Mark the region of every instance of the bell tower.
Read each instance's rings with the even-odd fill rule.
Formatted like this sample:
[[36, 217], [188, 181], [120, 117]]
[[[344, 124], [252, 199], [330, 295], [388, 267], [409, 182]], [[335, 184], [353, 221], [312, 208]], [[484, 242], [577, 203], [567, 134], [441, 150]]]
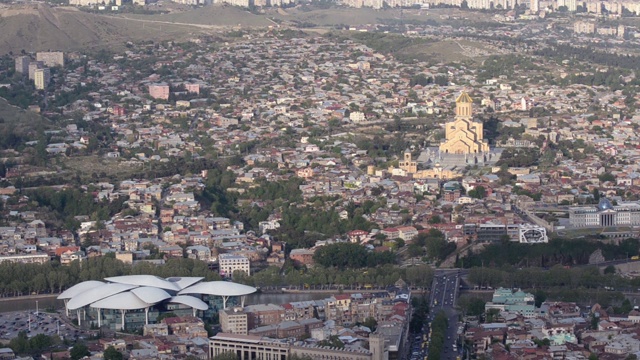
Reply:
[[465, 92], [462, 92], [456, 100], [456, 109], [455, 111], [456, 117], [463, 117], [468, 118], [472, 117], [473, 111], [473, 101], [469, 95]]

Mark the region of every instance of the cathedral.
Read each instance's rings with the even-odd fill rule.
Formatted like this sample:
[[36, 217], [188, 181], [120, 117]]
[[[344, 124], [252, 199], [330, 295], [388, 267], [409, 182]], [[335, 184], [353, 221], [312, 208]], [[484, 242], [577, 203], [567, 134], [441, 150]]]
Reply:
[[456, 100], [455, 119], [446, 124], [445, 135], [446, 139], [441, 142], [439, 149], [440, 153], [463, 154], [480, 154], [490, 152], [489, 146], [487, 141], [483, 139], [483, 122], [473, 120], [473, 100], [465, 91]]
[[500, 157], [502, 149], [491, 149], [483, 134], [483, 123], [473, 118], [473, 100], [466, 92], [462, 92], [455, 101], [455, 117], [445, 125], [445, 139], [441, 141], [438, 147], [430, 147], [425, 149], [417, 160], [417, 162], [436, 168], [449, 169], [453, 170], [457, 169], [461, 170], [467, 166], [478, 165], [486, 166], [494, 164]]

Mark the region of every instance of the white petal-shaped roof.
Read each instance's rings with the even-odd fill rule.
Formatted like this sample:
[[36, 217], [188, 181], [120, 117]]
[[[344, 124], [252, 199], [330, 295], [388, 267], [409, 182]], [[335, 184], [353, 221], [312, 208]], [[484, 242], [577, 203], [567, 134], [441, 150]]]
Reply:
[[70, 299], [67, 305], [68, 310], [75, 310], [111, 296], [137, 287], [136, 285], [121, 284], [115, 283], [106, 284], [92, 288]]
[[179, 292], [178, 295], [193, 294], [203, 294], [219, 296], [241, 296], [250, 294], [255, 292], [258, 290], [253, 287], [241, 284], [225, 281], [212, 281], [210, 282], [201, 282], [187, 288]]
[[109, 282], [141, 286], [146, 286], [159, 288], [172, 291], [177, 291], [181, 290], [177, 283], [169, 281], [159, 277], [151, 275], [129, 275], [127, 276], [121, 276], [105, 278], [105, 280]]
[[164, 300], [171, 298], [171, 295], [164, 290], [159, 288], [149, 287], [138, 287], [130, 291], [143, 301], [148, 304], [155, 304]]
[[186, 295], [180, 295], [171, 298], [170, 303], [176, 303], [186, 305], [192, 308], [199, 310], [206, 310], [209, 308], [208, 304], [201, 300], [195, 297]]
[[182, 289], [186, 288], [204, 279], [204, 277], [170, 277], [165, 279], [176, 284]]
[[70, 299], [76, 296], [93, 288], [100, 286], [105, 285], [105, 283], [100, 281], [95, 281], [85, 281], [77, 284], [71, 287], [60, 294], [57, 298], [63, 300]]
[[94, 308], [103, 309], [126, 310], [144, 309], [153, 305], [145, 302], [138, 297], [132, 292], [126, 291], [128, 292], [122, 292], [97, 301], [90, 304], [90, 307]]

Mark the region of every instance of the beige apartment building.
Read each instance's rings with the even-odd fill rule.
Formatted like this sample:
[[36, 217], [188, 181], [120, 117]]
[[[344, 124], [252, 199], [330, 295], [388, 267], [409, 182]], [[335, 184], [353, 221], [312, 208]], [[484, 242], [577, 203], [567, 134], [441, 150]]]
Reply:
[[37, 52], [36, 55], [36, 60], [43, 62], [45, 66], [52, 67], [59, 66], [64, 67], [64, 52]]
[[219, 319], [222, 330], [225, 333], [247, 335], [248, 333], [248, 314], [244, 312], [242, 308], [236, 307], [235, 308], [224, 310], [219, 311]]
[[591, 34], [595, 33], [596, 29], [595, 23], [584, 21], [578, 21], [574, 23], [574, 32], [577, 34]]
[[15, 59], [15, 71], [24, 74], [28, 72], [29, 70], [29, 65], [31, 61], [31, 59], [27, 56], [20, 56]]

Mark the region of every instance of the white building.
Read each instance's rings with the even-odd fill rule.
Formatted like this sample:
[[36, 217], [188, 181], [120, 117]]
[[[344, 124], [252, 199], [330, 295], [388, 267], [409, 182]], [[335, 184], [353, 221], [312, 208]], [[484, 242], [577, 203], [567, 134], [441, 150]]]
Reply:
[[250, 275], [250, 262], [248, 258], [242, 255], [228, 254], [221, 254], [218, 256], [219, 266], [219, 271], [221, 276], [226, 277], [232, 277], [233, 272], [238, 270], [244, 272], [248, 275]]
[[576, 227], [605, 227], [628, 226], [635, 226], [640, 225], [640, 203], [634, 201], [613, 206], [607, 198], [602, 198], [597, 206], [591, 206], [573, 207], [569, 209], [569, 217], [571, 226]]
[[270, 220], [264, 221], [259, 222], [259, 229], [261, 233], [262, 234], [263, 234], [270, 230], [276, 230], [281, 227], [280, 226], [279, 220], [275, 219], [274, 220]]

